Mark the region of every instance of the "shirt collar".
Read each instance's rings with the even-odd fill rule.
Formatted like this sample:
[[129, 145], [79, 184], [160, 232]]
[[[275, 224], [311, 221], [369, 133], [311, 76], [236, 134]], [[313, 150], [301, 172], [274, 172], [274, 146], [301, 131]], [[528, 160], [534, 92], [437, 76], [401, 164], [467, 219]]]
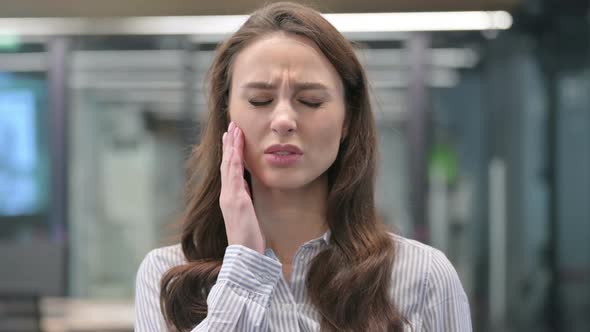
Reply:
[[[329, 244], [330, 237], [332, 232], [328, 229], [322, 236], [315, 239], [309, 241], [304, 244], [303, 243], [303, 247], [309, 247], [313, 246], [318, 245], [320, 246]], [[266, 248], [264, 254], [265, 256], [270, 257], [278, 261], [278, 258], [272, 249], [268, 248]]]
[[317, 238], [311, 240], [303, 244], [303, 246], [311, 246], [317, 244], [323, 245], [328, 244], [329, 244], [330, 237], [331, 235], [331, 231], [328, 229], [323, 235]]
[[325, 244], [329, 244], [331, 234], [331, 230], [328, 229], [324, 234], [323, 233], [322, 240], [323, 240]]

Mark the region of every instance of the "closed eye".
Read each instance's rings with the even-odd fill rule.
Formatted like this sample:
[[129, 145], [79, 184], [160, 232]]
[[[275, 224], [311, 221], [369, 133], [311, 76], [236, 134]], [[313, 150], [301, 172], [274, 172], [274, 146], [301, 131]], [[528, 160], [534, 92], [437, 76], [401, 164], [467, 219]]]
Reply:
[[314, 108], [318, 108], [324, 103], [322, 102], [313, 102], [302, 100], [300, 100], [301, 103], [309, 107]]
[[269, 105], [273, 100], [271, 99], [269, 100], [249, 100], [249, 103], [254, 106], [257, 107]]

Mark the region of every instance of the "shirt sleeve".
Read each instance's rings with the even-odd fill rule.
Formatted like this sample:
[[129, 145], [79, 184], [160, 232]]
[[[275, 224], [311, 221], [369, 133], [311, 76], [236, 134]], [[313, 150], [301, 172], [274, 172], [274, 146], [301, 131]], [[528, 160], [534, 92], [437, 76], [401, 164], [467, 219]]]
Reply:
[[[268, 330], [267, 313], [270, 306], [271, 295], [281, 276], [281, 266], [280, 262], [241, 245], [229, 245], [226, 250], [221, 269], [216, 283], [212, 288], [207, 299], [208, 311], [207, 316], [203, 321], [193, 328], [192, 332], [217, 331], [264, 331]], [[160, 311], [159, 302], [159, 289], [160, 279], [164, 271], [150, 272], [158, 267], [148, 255], [140, 267], [137, 278], [136, 295], [136, 331], [166, 331], [166, 326]]]
[[434, 250], [431, 257], [431, 261], [428, 274], [426, 281], [428, 285], [426, 295], [427, 296], [425, 310], [423, 314], [423, 327], [425, 331], [438, 332], [445, 332], [449, 331], [458, 332], [471, 332], [472, 328], [470, 310], [468, 300], [457, 273], [451, 263], [443, 253], [438, 250]]

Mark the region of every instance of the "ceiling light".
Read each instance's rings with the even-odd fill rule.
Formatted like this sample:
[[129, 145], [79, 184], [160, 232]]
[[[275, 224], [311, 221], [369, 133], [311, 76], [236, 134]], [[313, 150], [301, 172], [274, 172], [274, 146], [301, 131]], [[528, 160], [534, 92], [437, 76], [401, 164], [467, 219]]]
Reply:
[[[173, 16], [151, 17], [103, 18], [0, 18], [0, 35], [90, 35], [104, 34], [108, 35], [137, 34], [163, 35], [178, 34], [200, 35], [229, 34], [235, 31], [244, 23], [248, 16], [244, 15], [220, 15], [216, 16]], [[474, 12], [426, 12], [404, 13], [364, 13], [342, 14], [324, 14], [324, 17], [343, 33], [363, 33], [427, 31], [488, 30], [502, 30], [510, 28], [512, 24], [512, 16], [504, 11]]]

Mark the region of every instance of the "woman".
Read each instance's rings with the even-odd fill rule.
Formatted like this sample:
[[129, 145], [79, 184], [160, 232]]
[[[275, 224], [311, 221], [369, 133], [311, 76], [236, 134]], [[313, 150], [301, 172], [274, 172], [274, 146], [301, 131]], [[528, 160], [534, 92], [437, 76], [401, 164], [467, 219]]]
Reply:
[[388, 233], [376, 215], [374, 200], [376, 156], [376, 139], [365, 74], [349, 42], [316, 11], [297, 4], [276, 3], [256, 11], [240, 29], [218, 48], [210, 71], [209, 84], [209, 119], [199, 147], [194, 152], [188, 168], [191, 175], [187, 188], [188, 199], [181, 244], [157, 249], [149, 253], [139, 268], [136, 287], [136, 327], [137, 331], [375, 331], [471, 331], [468, 301], [455, 270], [442, 253], [423, 244]]

